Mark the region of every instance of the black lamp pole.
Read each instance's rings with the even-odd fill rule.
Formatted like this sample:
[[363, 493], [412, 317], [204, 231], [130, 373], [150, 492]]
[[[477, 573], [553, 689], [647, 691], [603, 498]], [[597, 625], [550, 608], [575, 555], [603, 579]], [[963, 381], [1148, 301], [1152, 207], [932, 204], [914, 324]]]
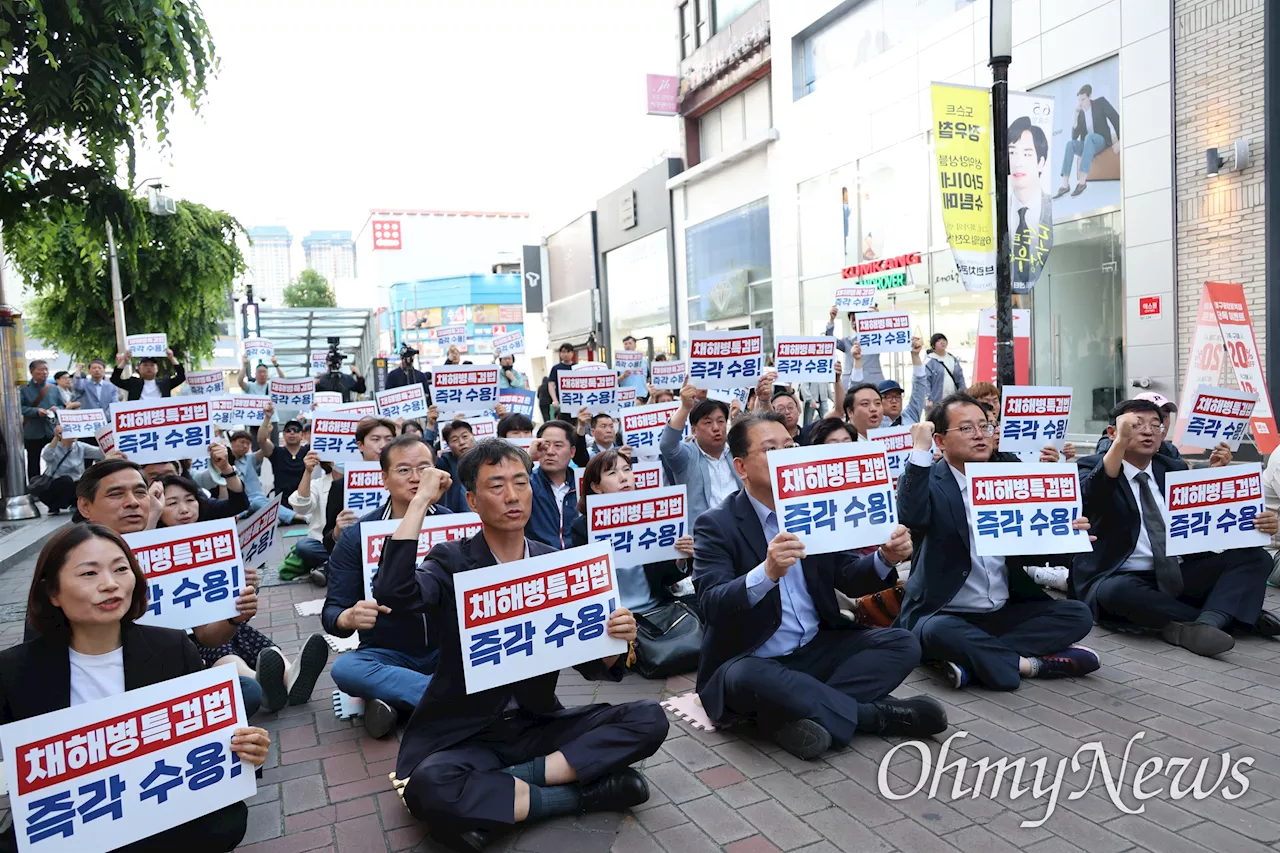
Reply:
[[1008, 68], [1011, 62], [1012, 43], [1011, 20], [1012, 0], [991, 0], [990, 23], [990, 66], [992, 70], [992, 142], [994, 149], [994, 183], [996, 246], [996, 363], [999, 387], [1016, 384], [1015, 357], [1014, 351], [1008, 210], [1007, 196], [1010, 166], [1007, 140], [1008, 116]]

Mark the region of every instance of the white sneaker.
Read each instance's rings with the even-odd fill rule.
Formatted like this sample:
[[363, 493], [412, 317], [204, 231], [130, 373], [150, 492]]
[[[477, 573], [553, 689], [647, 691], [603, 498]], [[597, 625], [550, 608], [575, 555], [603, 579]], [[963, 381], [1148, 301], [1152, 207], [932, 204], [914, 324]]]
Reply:
[[1028, 569], [1029, 574], [1036, 583], [1047, 588], [1063, 591], [1068, 591], [1068, 568], [1059, 566], [1035, 566]]

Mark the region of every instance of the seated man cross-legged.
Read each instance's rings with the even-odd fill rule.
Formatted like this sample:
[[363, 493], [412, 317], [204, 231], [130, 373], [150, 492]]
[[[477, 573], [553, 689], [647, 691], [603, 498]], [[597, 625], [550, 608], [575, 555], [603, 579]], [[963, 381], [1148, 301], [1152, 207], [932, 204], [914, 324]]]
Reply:
[[[918, 549], [896, 624], [918, 636], [925, 660], [940, 663], [954, 687], [963, 687], [971, 677], [992, 690], [1015, 690], [1026, 677], [1052, 678], [1084, 675], [1099, 668], [1098, 656], [1091, 650], [1072, 645], [1087, 635], [1093, 623], [1088, 607], [1077, 601], [1051, 599], [1024, 570], [1029, 561], [1043, 562], [1045, 557], [978, 557], [970, 532], [971, 500], [965, 465], [989, 461], [994, 429], [978, 402], [965, 394], [944, 397], [933, 409], [928, 420], [912, 426], [913, 449], [898, 485], [899, 520], [913, 531]], [[1076, 530], [1089, 530], [1087, 518], [1073, 521]], [[932, 462], [935, 444], [944, 457], [936, 463]]]

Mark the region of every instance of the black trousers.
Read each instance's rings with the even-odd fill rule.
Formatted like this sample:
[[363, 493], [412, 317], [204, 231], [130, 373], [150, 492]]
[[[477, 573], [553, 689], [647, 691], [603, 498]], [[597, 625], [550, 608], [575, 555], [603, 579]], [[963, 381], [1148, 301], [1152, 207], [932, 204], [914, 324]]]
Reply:
[[40, 499], [50, 510], [61, 510], [73, 507], [76, 503], [76, 482], [68, 476], [60, 476], [55, 478]]
[[770, 731], [800, 719], [811, 719], [824, 727], [837, 745], [848, 744], [858, 726], [859, 707], [881, 699], [898, 686], [920, 661], [920, 645], [910, 631], [891, 629], [820, 629], [810, 642], [793, 653], [776, 658], [743, 657], [727, 665], [723, 679], [725, 707], [730, 711], [755, 718], [763, 731]]
[[243, 802], [238, 802], [186, 823], [117, 849], [116, 853], [172, 853], [176, 851], [207, 851], [211, 853], [222, 853], [233, 850], [243, 838], [247, 829], [247, 805]]
[[669, 724], [660, 704], [648, 700], [614, 705], [598, 705], [584, 711], [546, 719], [518, 712], [512, 718], [499, 720], [460, 744], [427, 756], [414, 770], [405, 789], [405, 803], [413, 815], [430, 826], [448, 825], [459, 828], [494, 828], [514, 823], [514, 779], [502, 769], [560, 751], [582, 782], [588, 782], [654, 754], [665, 739]]
[[1097, 584], [1096, 597], [1101, 617], [1157, 631], [1170, 621], [1194, 621], [1202, 611], [1209, 610], [1226, 613], [1243, 626], [1252, 626], [1260, 617], [1268, 577], [1274, 565], [1263, 548], [1254, 547], [1184, 557], [1181, 565], [1184, 587], [1182, 593], [1176, 598], [1159, 590], [1154, 572], [1117, 572]]
[[984, 685], [994, 690], [1014, 690], [1020, 685], [1019, 658], [1051, 654], [1063, 650], [1087, 635], [1093, 624], [1092, 614], [1087, 604], [1073, 599], [1011, 603], [991, 613], [936, 613], [920, 620], [916, 626], [925, 659], [950, 661], [962, 666]]
[[50, 439], [24, 439], [24, 446], [26, 450], [27, 458], [27, 469], [28, 481], [40, 475], [41, 455], [43, 448], [49, 443]]

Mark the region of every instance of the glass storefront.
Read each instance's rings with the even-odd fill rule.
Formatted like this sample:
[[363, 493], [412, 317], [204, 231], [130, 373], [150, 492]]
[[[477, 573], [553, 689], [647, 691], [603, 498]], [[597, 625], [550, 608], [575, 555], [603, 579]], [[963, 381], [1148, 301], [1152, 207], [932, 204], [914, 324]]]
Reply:
[[656, 350], [664, 350], [671, 331], [668, 240], [668, 230], [662, 229], [604, 254], [605, 277], [608, 295], [609, 335], [608, 347], [621, 350], [623, 337], [630, 335], [638, 339], [652, 338]]
[[765, 350], [772, 350], [773, 340], [771, 261], [768, 201], [761, 199], [685, 230], [688, 291], [688, 316], [690, 330], [759, 328], [764, 330]]

